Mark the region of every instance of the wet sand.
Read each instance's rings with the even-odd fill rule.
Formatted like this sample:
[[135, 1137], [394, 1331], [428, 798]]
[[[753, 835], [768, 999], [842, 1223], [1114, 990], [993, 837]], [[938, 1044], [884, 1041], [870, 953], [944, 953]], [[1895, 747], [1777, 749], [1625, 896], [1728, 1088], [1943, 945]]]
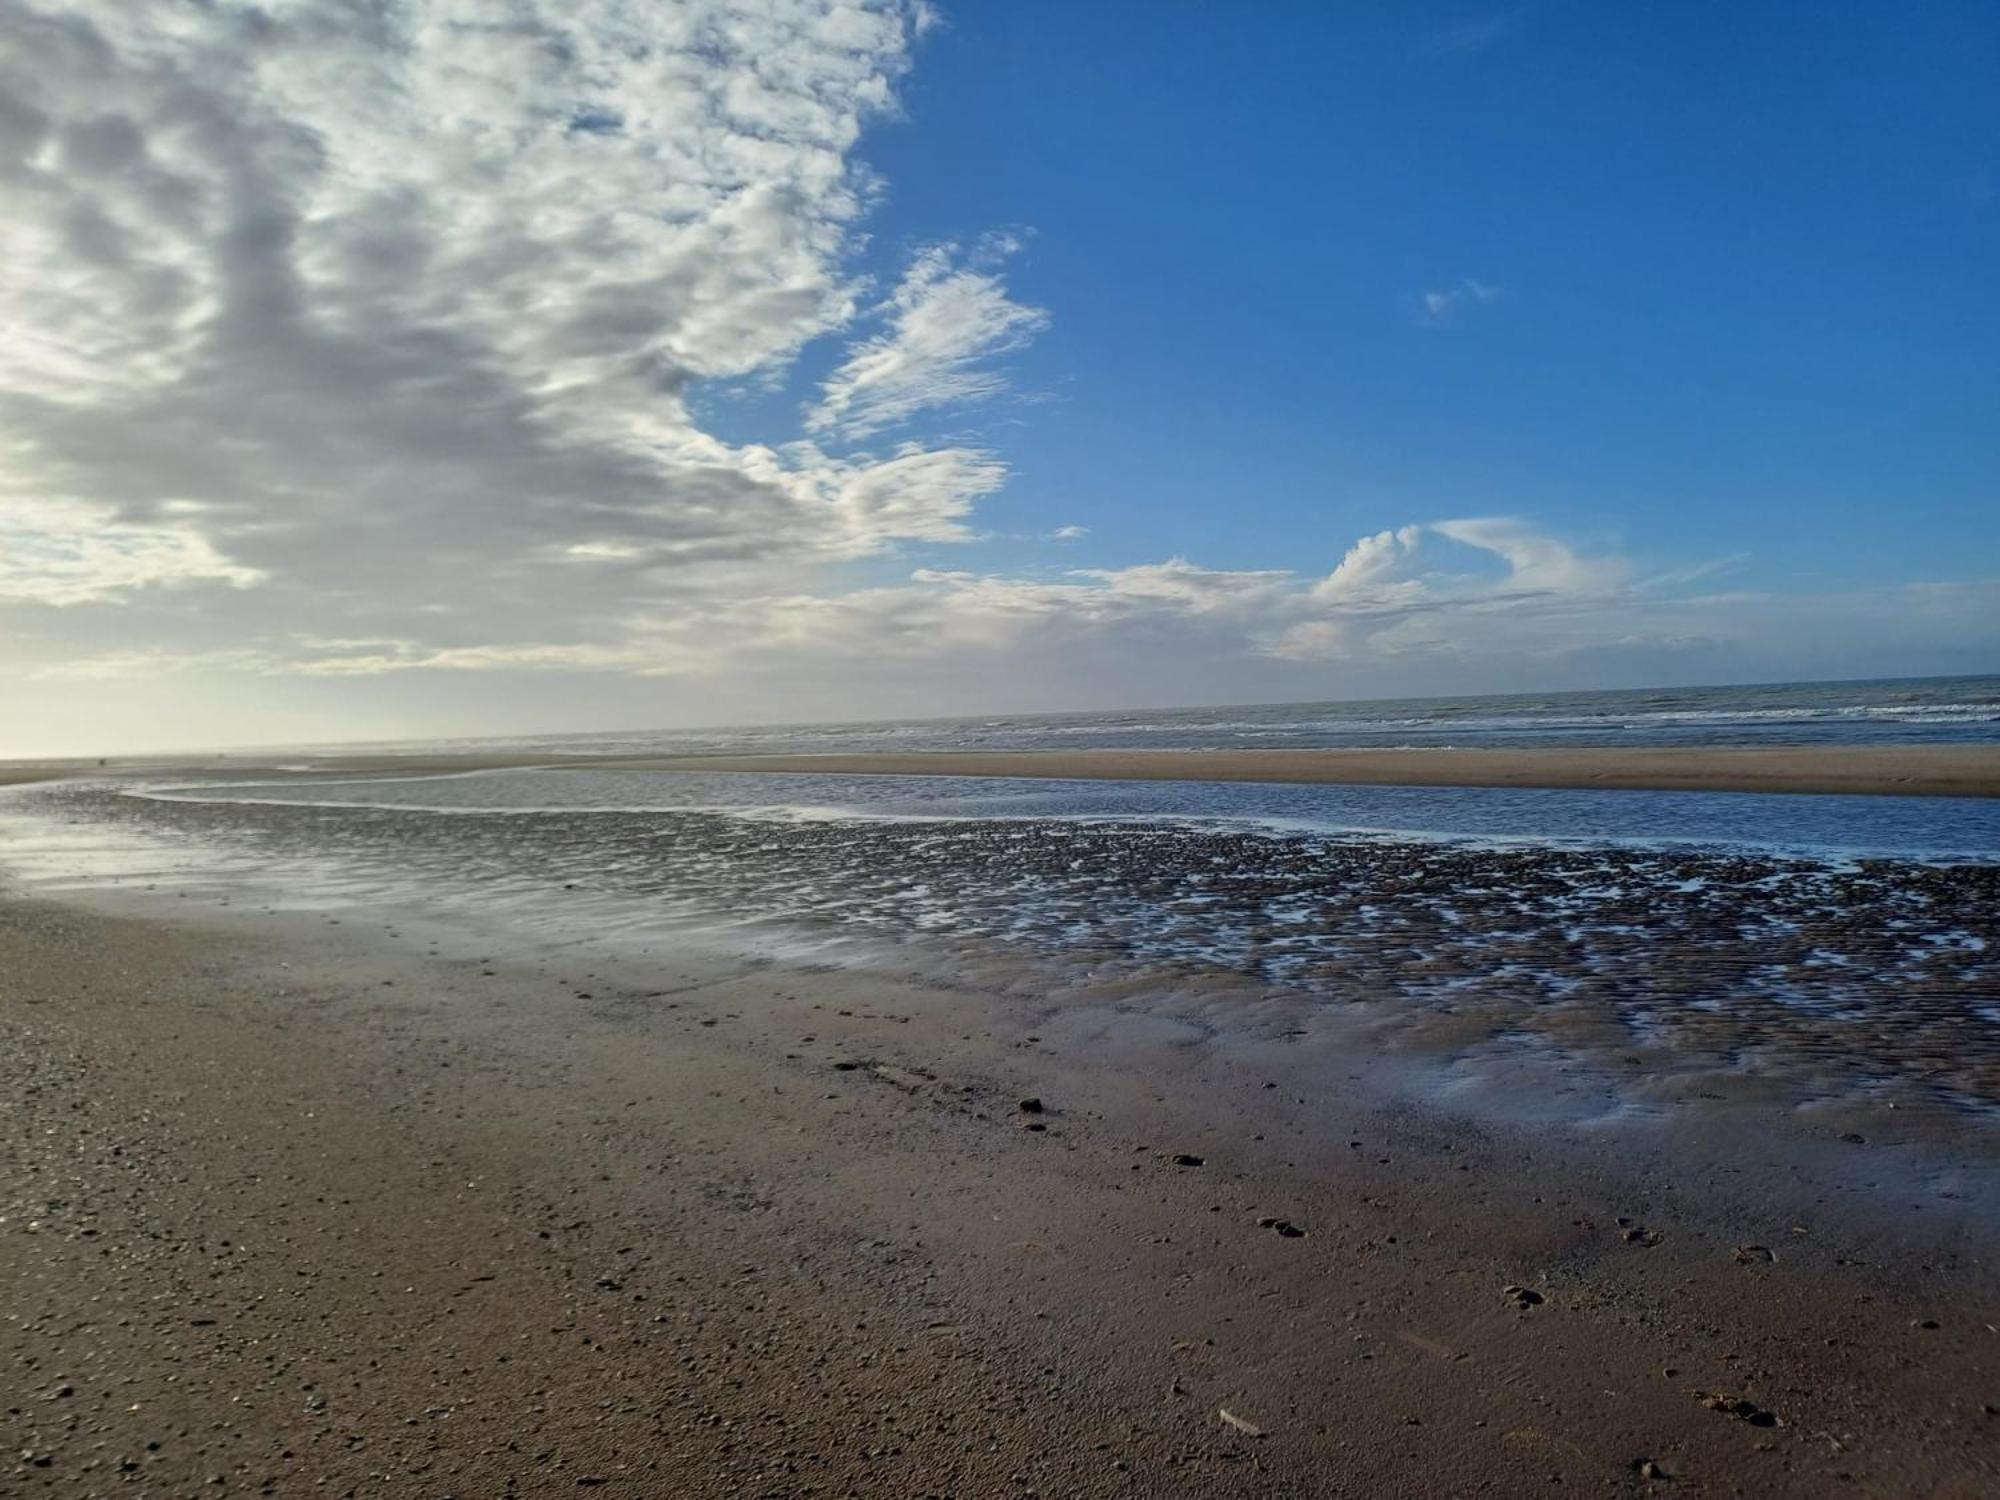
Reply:
[[1273, 1041], [1221, 1049], [1172, 1021], [775, 961], [662, 952], [615, 961], [366, 909], [280, 913], [214, 906], [169, 924], [92, 905], [0, 900], [0, 1241], [9, 1493], [1207, 1496], [1467, 1494], [1986, 1495], [1999, 1483], [2000, 1338], [1991, 1325], [1995, 1226], [1877, 1137], [1788, 1156], [1747, 1116], [1718, 1115], [1642, 1137], [1472, 1127], [1383, 1103], [1367, 1056], [1333, 1060]]
[[1138, 780], [1176, 780], [1328, 784], [1980, 796], [2000, 796], [2000, 746], [1967, 745], [1913, 747], [1483, 749], [996, 752], [682, 757], [671, 762], [673, 769]]
[[1649, 792], [1828, 792], [1871, 796], [2000, 796], [2000, 745], [1930, 744], [1923, 746], [1688, 746], [1514, 750], [920, 750], [903, 754], [759, 754], [748, 756], [528, 756], [524, 754], [409, 754], [248, 752], [231, 756], [135, 756], [101, 767], [93, 760], [0, 764], [0, 785], [79, 776], [157, 776], [161, 774], [250, 774], [280, 768], [351, 774], [442, 774], [539, 766], [639, 770], [736, 770], [880, 776], [1014, 776], [1063, 780], [1175, 780], [1355, 786], [1519, 786], [1557, 790], [1645, 790]]
[[1648, 748], [1200, 750], [934, 751], [899, 753], [539, 757], [510, 752], [486, 754], [263, 752], [226, 756], [129, 757], [102, 769], [93, 760], [0, 766], [0, 784], [75, 776], [258, 772], [278, 767], [353, 774], [432, 774], [554, 765], [589, 768], [1229, 782], [1958, 796], [2000, 797], [2000, 745], [1967, 744], [1918, 746], [1676, 747]]

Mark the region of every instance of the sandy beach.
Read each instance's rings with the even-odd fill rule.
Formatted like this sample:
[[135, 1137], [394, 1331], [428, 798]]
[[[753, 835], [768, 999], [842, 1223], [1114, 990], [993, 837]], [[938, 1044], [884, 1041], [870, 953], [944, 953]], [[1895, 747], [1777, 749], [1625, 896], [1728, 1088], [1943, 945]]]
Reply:
[[1220, 1049], [1169, 1020], [813, 965], [666, 952], [614, 961], [559, 943], [499, 950], [490, 931], [419, 923], [408, 910], [277, 911], [190, 896], [168, 924], [101, 894], [85, 905], [13, 898], [0, 907], [0, 1107], [6, 1115], [0, 1274], [15, 1294], [0, 1337], [15, 1393], [6, 1427], [12, 1492], [455, 1495], [1320, 1495], [1600, 1493], [1980, 1496], [1996, 1484], [1992, 1226], [1963, 1201], [1964, 1181], [1914, 1172], [1906, 1143], [1822, 1123], [1785, 1151], [1727, 1112], [1648, 1136], [1470, 1125], [1387, 1102], [1359, 1057], [1327, 1088], [1328, 1054], [1275, 1041]]

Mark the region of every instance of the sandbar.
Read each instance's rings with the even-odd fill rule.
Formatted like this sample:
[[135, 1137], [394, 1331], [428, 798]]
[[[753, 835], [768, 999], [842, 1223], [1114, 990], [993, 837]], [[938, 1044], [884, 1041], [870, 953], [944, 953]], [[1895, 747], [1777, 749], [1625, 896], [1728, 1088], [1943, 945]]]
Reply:
[[2000, 796], [2000, 747], [1979, 744], [1911, 747], [1735, 747], [1463, 749], [1160, 750], [998, 751], [683, 757], [659, 763], [683, 770], [1231, 782], [1953, 796]]

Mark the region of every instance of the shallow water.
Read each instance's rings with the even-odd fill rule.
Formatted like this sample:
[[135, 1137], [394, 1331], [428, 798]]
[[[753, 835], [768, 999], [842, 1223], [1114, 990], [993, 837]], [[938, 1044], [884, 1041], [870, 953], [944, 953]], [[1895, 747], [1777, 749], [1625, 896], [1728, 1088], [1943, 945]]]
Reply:
[[[1135, 994], [1206, 996], [1203, 1025], [1306, 1029], [1325, 1016], [1365, 1016], [1372, 1030], [1452, 1055], [1509, 1049], [1578, 1058], [1649, 1081], [1727, 1071], [1799, 1101], [1894, 1090], [1909, 1104], [1970, 1118], [2000, 1109], [2000, 876], [1988, 803], [1619, 793], [699, 776], [593, 771], [191, 787], [134, 797], [105, 784], [33, 789], [11, 798], [43, 839], [43, 868], [201, 884], [212, 893], [253, 878], [309, 904], [351, 890], [416, 906], [446, 898], [537, 913], [580, 932], [753, 922], [829, 940], [896, 944], [946, 975], [992, 949], [1020, 953], [1100, 983], [1125, 975]], [[1870, 843], [1901, 848], [1891, 859], [1854, 852]], [[16, 863], [36, 854], [16, 831]]]
[[483, 772], [456, 776], [272, 779], [166, 785], [142, 794], [179, 800], [398, 809], [444, 813], [711, 812], [776, 821], [876, 819], [1185, 821], [1221, 828], [1515, 841], [1699, 845], [1802, 854], [2000, 860], [2000, 799], [1424, 787], [1340, 786], [919, 776], [837, 776], [807, 773], [699, 773], [580, 768]]

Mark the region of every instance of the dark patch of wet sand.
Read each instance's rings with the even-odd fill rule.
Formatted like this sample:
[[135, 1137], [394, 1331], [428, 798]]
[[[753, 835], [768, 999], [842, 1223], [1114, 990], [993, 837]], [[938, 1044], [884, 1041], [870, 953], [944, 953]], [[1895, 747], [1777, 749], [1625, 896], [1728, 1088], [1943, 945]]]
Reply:
[[8, 1480], [20, 1493], [112, 1493], [128, 1464], [148, 1490], [294, 1493], [557, 1494], [1341, 1495], [1594, 1492], [1983, 1495], [1994, 1487], [1991, 1226], [1859, 1230], [1791, 1206], [1765, 1223], [1729, 1188], [1729, 1153], [1692, 1154], [1671, 1181], [1390, 1115], [1331, 1118], [1303, 1107], [1287, 1075], [1165, 1035], [1058, 1026], [867, 976], [661, 957], [645, 970], [571, 972], [564, 956], [415, 952], [357, 920], [317, 936], [288, 918], [169, 928], [40, 903], [0, 905], [1, 1270], [15, 1314], [0, 1330], [11, 1385]]

